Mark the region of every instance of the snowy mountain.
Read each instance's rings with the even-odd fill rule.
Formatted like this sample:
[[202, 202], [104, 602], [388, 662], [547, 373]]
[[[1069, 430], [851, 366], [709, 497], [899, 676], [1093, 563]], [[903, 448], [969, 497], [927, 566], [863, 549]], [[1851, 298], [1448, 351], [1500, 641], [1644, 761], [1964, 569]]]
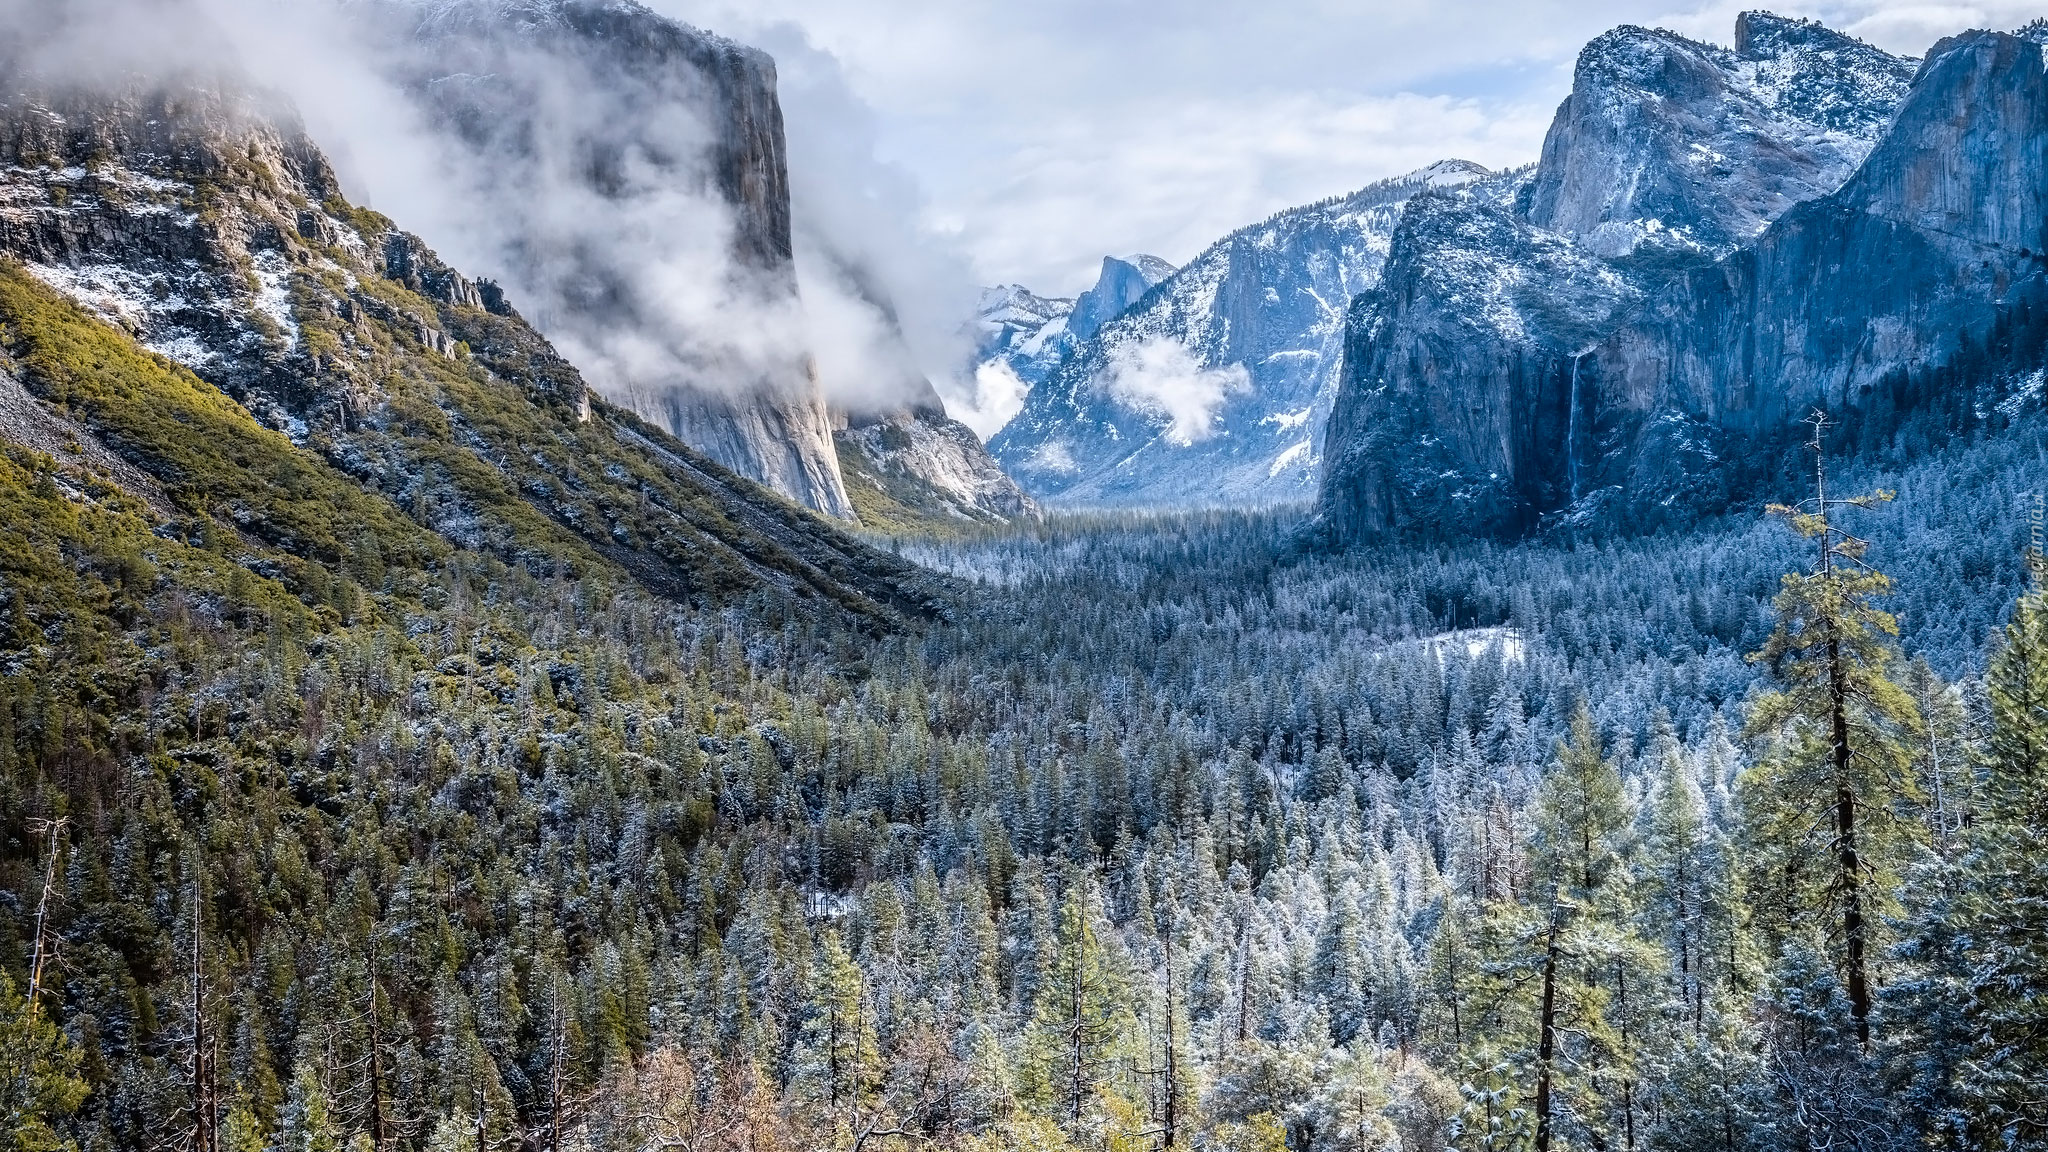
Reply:
[[985, 371], [998, 365], [1011, 371], [1026, 389], [1043, 381], [1071, 351], [1099, 331], [1102, 326], [1138, 302], [1153, 286], [1174, 275], [1174, 266], [1155, 256], [1138, 254], [1125, 257], [1105, 257], [1096, 283], [1078, 298], [1046, 298], [1016, 284], [984, 291], [975, 326], [979, 335], [977, 371]]
[[1530, 224], [1572, 237], [1597, 254], [1614, 258], [1640, 247], [1721, 255], [1750, 241], [1792, 205], [1831, 192], [1846, 180], [1872, 148], [1912, 79], [1915, 61], [1899, 58], [1812, 23], [1747, 12], [1737, 20], [1733, 51], [1657, 30], [1622, 26], [1592, 41], [1580, 55], [1572, 93], [1558, 110], [1524, 206]]
[[1023, 411], [989, 443], [998, 460], [1032, 493], [1056, 503], [1115, 506], [1256, 505], [1311, 497], [1321, 451], [1320, 432], [1334, 398], [1349, 300], [1376, 284], [1404, 203], [1429, 189], [1455, 188], [1488, 177], [1486, 169], [1463, 161], [1449, 161], [1321, 203], [1287, 211], [1224, 238], [1076, 345], [1027, 397]]
[[1947, 401], [1924, 374], [1982, 358], [2031, 322], [2048, 290], [2038, 255], [2048, 237], [2047, 85], [2038, 34], [1975, 33], [1941, 42], [1918, 67], [1813, 24], [1753, 13], [1742, 17], [1733, 53], [1661, 32], [1622, 28], [1588, 46], [1535, 173], [1417, 199], [1404, 213], [1382, 285], [1354, 305], [1342, 394], [1331, 420], [1319, 522], [1335, 540], [1524, 531], [1542, 522], [1648, 527], [1718, 510], [1796, 450], [1798, 417], [1820, 404], [1877, 437], [1915, 407]]
[[1073, 311], [1074, 299], [1041, 297], [1020, 285], [1008, 285], [983, 291], [974, 325], [977, 341], [977, 371], [985, 371], [996, 365], [1011, 372], [1028, 387], [1043, 379], [1054, 368], [1065, 351], [1066, 317]]

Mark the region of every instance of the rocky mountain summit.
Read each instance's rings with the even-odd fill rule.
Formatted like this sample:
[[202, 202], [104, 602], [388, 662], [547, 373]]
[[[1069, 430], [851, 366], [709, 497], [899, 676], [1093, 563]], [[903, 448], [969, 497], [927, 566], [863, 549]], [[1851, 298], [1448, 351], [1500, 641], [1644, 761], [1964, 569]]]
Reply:
[[0, 110], [0, 374], [12, 399], [8, 430], [63, 424], [74, 439], [59, 444], [152, 507], [232, 524], [248, 548], [316, 561], [405, 547], [426, 559], [452, 548], [559, 575], [607, 569], [674, 600], [701, 603], [764, 595], [828, 603], [871, 617], [929, 610], [914, 570], [862, 547], [627, 412], [591, 395], [580, 373], [523, 320], [498, 285], [466, 278], [386, 218], [345, 201], [328, 162], [286, 108], [228, 87], [138, 80], [125, 91], [91, 90], [13, 75]]
[[1171, 264], [1155, 256], [1140, 254], [1124, 257], [1104, 257], [1096, 284], [1077, 298], [1044, 298], [1016, 284], [985, 291], [974, 324], [979, 336], [977, 356], [980, 367], [1001, 363], [1027, 388], [1043, 381], [1069, 353], [1094, 336], [1104, 325], [1137, 303], [1154, 286], [1171, 277], [1176, 270]]
[[1815, 24], [1752, 12], [1738, 17], [1733, 51], [1657, 30], [1623, 26], [1594, 40], [1580, 53], [1571, 94], [1556, 114], [1522, 209], [1530, 225], [1569, 236], [1603, 258], [1629, 254], [1639, 247], [1720, 255], [1750, 241], [1791, 205], [1831, 192], [1842, 184], [1873, 147], [1912, 78], [1913, 64]]
[[1716, 510], [1761, 478], [1801, 413], [1821, 404], [1853, 420], [1881, 421], [1932, 399], [1910, 379], [2031, 320], [2041, 294], [2048, 93], [2038, 27], [2016, 35], [1982, 32], [1942, 41], [1918, 67], [1809, 24], [1753, 13], [1742, 18], [1734, 53], [1692, 44], [1669, 34], [1623, 29], [1590, 45], [1534, 173], [1414, 201], [1404, 213], [1381, 286], [1352, 307], [1342, 396], [1332, 416], [1318, 515], [1336, 540], [1464, 532], [1517, 533], [1544, 521], [1652, 526]]
[[1452, 160], [1330, 200], [1285, 212], [1222, 239], [1067, 352], [1028, 396], [1022, 412], [989, 443], [997, 459], [1032, 493], [1057, 504], [1112, 506], [1254, 505], [1307, 499], [1313, 496], [1324, 422], [1334, 400], [1348, 301], [1376, 284], [1404, 203], [1426, 190], [1458, 187], [1491, 175], [1478, 165]]

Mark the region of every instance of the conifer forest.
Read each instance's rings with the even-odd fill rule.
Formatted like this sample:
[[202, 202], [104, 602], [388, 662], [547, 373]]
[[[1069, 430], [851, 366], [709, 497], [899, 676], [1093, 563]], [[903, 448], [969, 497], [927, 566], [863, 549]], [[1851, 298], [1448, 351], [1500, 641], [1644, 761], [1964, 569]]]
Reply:
[[[1745, 13], [1731, 49], [1625, 25], [1588, 45], [1538, 164], [1496, 171], [1455, 160], [1276, 216], [1188, 265], [1115, 257], [1080, 302], [1005, 289], [982, 367], [1035, 390], [986, 446], [921, 376], [885, 400], [824, 393], [830, 355], [774, 343], [757, 393], [633, 390], [609, 374], [661, 343], [632, 261], [674, 239], [673, 198], [722, 195], [715, 253], [731, 331], [838, 291], [907, 348], [882, 277], [793, 224], [774, 60], [625, 0], [356, 0], [340, 10], [396, 37], [375, 60], [436, 150], [480, 164], [462, 209], [511, 235], [466, 274], [350, 193], [295, 116], [215, 75], [83, 80], [18, 49], [77, 33], [0, 3], [0, 1152], [2048, 1152], [2048, 511], [2048, 25], [1958, 35], [1901, 58], [1810, 22]], [[1316, 348], [1223, 364], [1213, 333], [1272, 335], [1329, 273]], [[685, 172], [662, 117], [617, 114], [677, 94], [720, 102], [684, 134], [717, 163]], [[568, 208], [527, 216], [510, 157], [548, 172]], [[690, 372], [743, 356], [710, 327]], [[547, 122], [565, 89], [603, 122]], [[1211, 478], [1227, 499], [1152, 499]], [[1705, 153], [1715, 180], [1656, 176]]]
[[1874, 453], [1842, 470], [1893, 497], [1726, 518], [1690, 533], [1608, 541], [1323, 552], [1302, 548], [1290, 514], [1054, 519], [1038, 530], [901, 546], [947, 580], [938, 615], [887, 631], [769, 599], [688, 611], [602, 577], [454, 552], [421, 561], [360, 535], [297, 596], [205, 534], [168, 540], [108, 492], [83, 505], [47, 457], [11, 449], [6, 468], [10, 656], [3, 685], [6, 1105], [11, 1149], [307, 1149], [1765, 1149], [2041, 1147], [2048, 894], [2048, 606], [2020, 592], [2043, 430], [2033, 413], [1899, 470]]

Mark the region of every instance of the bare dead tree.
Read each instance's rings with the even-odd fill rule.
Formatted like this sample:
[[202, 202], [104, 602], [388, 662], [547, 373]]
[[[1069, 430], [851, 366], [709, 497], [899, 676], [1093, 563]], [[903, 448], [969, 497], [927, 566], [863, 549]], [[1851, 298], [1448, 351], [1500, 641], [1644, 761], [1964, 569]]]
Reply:
[[54, 950], [48, 926], [51, 905], [55, 891], [61, 838], [69, 819], [60, 817], [53, 819], [36, 819], [29, 822], [29, 829], [38, 836], [47, 835], [49, 842], [44, 880], [36, 912], [27, 1002], [30, 1018], [34, 1019], [39, 1010], [45, 968]]
[[200, 879], [195, 876], [192, 887], [190, 967], [192, 1030], [190, 1065], [193, 1125], [189, 1143], [194, 1152], [215, 1152], [218, 1146], [219, 1095], [217, 1081], [217, 1060], [214, 1048], [215, 1040], [208, 1026], [205, 977], [203, 963], [203, 894]]

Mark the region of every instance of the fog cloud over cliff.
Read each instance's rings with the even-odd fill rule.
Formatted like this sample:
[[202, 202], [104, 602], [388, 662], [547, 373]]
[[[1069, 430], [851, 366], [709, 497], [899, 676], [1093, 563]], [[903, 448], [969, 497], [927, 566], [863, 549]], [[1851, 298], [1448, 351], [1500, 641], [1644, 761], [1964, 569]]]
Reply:
[[783, 92], [797, 205], [795, 234], [801, 299], [789, 293], [789, 267], [758, 255], [765, 242], [758, 218], [738, 219], [714, 176], [717, 92], [686, 66], [620, 68], [606, 43], [530, 33], [554, 5], [535, 0], [0, 0], [8, 43], [32, 50], [43, 71], [93, 82], [134, 73], [237, 72], [291, 100], [355, 198], [392, 217], [466, 272], [500, 280], [514, 303], [604, 390], [616, 396], [677, 385], [727, 395], [807, 391], [813, 368], [831, 400], [870, 408], [912, 402], [968, 358], [960, 327], [973, 299], [965, 264], [918, 242], [916, 188], [873, 157], [873, 128], [829, 57], [810, 48], [794, 27], [771, 28], [774, 51], [785, 56]]
[[[787, 131], [798, 270], [823, 382], [835, 400], [855, 405], [902, 398], [904, 373], [935, 384], [950, 411], [966, 416], [978, 401], [973, 380], [965, 376], [975, 347], [964, 322], [972, 314], [979, 294], [970, 265], [954, 238], [933, 233], [925, 224], [928, 203], [908, 170], [879, 158], [879, 127], [873, 110], [852, 90], [839, 59], [816, 48], [802, 29], [791, 23], [746, 24], [730, 31], [775, 57]], [[686, 18], [691, 14], [674, 0], [656, 0], [655, 7]]]

